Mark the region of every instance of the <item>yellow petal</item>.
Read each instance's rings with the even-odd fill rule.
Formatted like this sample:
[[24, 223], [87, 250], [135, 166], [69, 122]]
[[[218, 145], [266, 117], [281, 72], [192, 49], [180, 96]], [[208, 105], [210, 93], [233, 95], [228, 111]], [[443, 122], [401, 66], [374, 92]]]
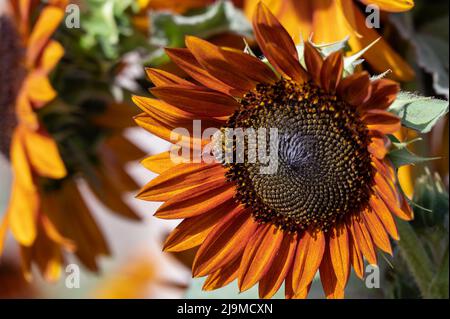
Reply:
[[24, 136], [25, 146], [28, 158], [33, 169], [38, 175], [45, 177], [57, 179], [65, 177], [67, 173], [64, 163], [60, 156], [56, 143], [50, 136], [37, 132], [29, 130], [24, 130]]
[[360, 1], [367, 5], [373, 4], [371, 5], [377, 5], [382, 11], [393, 12], [402, 12], [407, 11], [413, 8], [414, 6], [414, 1], [412, 0], [362, 0]]
[[47, 103], [55, 98], [57, 94], [53, 88], [48, 78], [45, 74], [41, 74], [34, 71], [27, 79], [26, 84], [26, 88], [29, 99], [35, 103], [39, 107]]
[[55, 67], [64, 54], [64, 49], [60, 43], [56, 41], [53, 40], [49, 42], [49, 43], [45, 48], [43, 53], [42, 56], [40, 64], [40, 68], [47, 74]]
[[42, 10], [30, 36], [27, 46], [28, 47], [27, 58], [27, 65], [31, 67], [36, 64], [36, 60], [39, 56], [52, 35], [55, 31], [59, 25], [64, 16], [64, 11], [60, 8], [53, 6], [47, 6]]

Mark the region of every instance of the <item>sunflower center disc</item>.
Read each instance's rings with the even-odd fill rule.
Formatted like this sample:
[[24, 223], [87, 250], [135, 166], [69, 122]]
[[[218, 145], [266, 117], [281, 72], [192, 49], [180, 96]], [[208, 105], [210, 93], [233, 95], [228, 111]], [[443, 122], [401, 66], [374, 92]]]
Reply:
[[[373, 179], [370, 156], [367, 150], [369, 140], [367, 127], [361, 122], [357, 113], [348, 105], [334, 96], [327, 94], [317, 86], [311, 83], [299, 84], [283, 79], [272, 85], [260, 85], [253, 91], [246, 94], [241, 102], [241, 108], [229, 119], [225, 128], [241, 128], [245, 129], [274, 128], [278, 129], [278, 169], [272, 174], [261, 174], [261, 168], [267, 164], [257, 160], [223, 164], [228, 168], [227, 178], [237, 184], [237, 199], [246, 206], [250, 206], [256, 219], [262, 222], [271, 222], [287, 230], [296, 231], [310, 227], [325, 230], [348, 214], [358, 212], [367, 204]], [[251, 144], [246, 142], [246, 153]]]

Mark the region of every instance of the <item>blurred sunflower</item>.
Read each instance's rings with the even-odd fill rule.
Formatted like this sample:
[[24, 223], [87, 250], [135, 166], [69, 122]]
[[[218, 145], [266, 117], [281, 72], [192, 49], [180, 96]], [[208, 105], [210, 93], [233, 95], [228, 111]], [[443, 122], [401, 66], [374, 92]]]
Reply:
[[[376, 40], [380, 37], [376, 29], [367, 27], [365, 22], [366, 18], [358, 6], [358, 2], [368, 5], [376, 5], [384, 12], [404, 12], [414, 7], [414, 0], [395, 0], [391, 1], [381, 0], [363, 0], [359, 1], [345, 0], [306, 0], [302, 1], [290, 0], [262, 0], [280, 21], [297, 44], [301, 38], [308, 39], [312, 34], [312, 40], [316, 43], [330, 43], [338, 41], [350, 35], [349, 43], [352, 53], [358, 52]], [[365, 52], [364, 57], [377, 72], [383, 72], [391, 68], [392, 75], [396, 80], [409, 81], [414, 78], [414, 71], [391, 47], [384, 39], [380, 38], [371, 50]], [[253, 16], [259, 0], [244, 0], [244, 10], [249, 19]]]
[[[185, 219], [168, 237], [164, 247], [165, 251], [180, 251], [199, 246], [192, 268], [194, 277], [208, 276], [204, 285], [205, 291], [222, 287], [237, 278], [240, 291], [244, 291], [259, 282], [259, 295], [268, 299], [285, 283], [286, 298], [306, 298], [311, 283], [318, 269], [325, 294], [329, 298], [342, 298], [352, 265], [359, 278], [364, 276], [364, 258], [371, 264], [377, 264], [376, 246], [387, 253], [392, 253], [389, 237], [399, 240], [393, 215], [410, 221], [412, 212], [397, 188], [394, 168], [386, 157], [388, 142], [386, 135], [398, 131], [401, 126], [400, 119], [385, 110], [394, 101], [400, 85], [388, 79], [371, 80], [367, 72], [358, 72], [343, 78], [343, 55], [337, 51], [324, 58], [311, 43], [304, 43], [305, 69], [299, 61], [299, 54], [292, 39], [268, 8], [261, 3], [256, 10], [253, 25], [257, 42], [274, 70], [254, 56], [232, 49], [219, 47], [194, 37], [186, 37], [187, 49], [170, 48], [166, 51], [173, 61], [197, 82], [191, 82], [157, 69], [146, 70], [155, 87], [150, 92], [161, 100], [135, 96], [132, 100], [145, 112], [134, 118], [138, 124], [152, 133], [171, 142], [171, 130], [181, 127], [187, 129], [185, 139], [192, 152], [199, 152], [197, 144], [207, 145], [210, 141], [193, 137], [193, 119], [202, 119], [202, 127], [239, 128], [277, 128], [279, 132], [278, 171], [274, 174], [259, 174], [260, 162], [231, 163], [221, 161], [217, 155], [215, 163], [183, 163], [176, 165], [168, 152], [152, 156], [143, 161], [144, 166], [160, 175], [143, 187], [137, 197], [144, 200], [165, 202], [154, 215], [162, 219]], [[225, 147], [213, 137], [216, 149]]]
[[[78, 188], [79, 177], [84, 177], [103, 204], [119, 214], [132, 219], [140, 219], [121, 199], [122, 192], [138, 188], [124, 170], [125, 164], [142, 156], [141, 152], [121, 135], [124, 129], [130, 124], [122, 118], [134, 114], [123, 106], [109, 101], [102, 104], [103, 110], [88, 129], [98, 132], [108, 130], [108, 134], [96, 139], [95, 144], [89, 152], [72, 136], [58, 137], [58, 132], [69, 125], [48, 118], [48, 109], [57, 109], [64, 114], [64, 107], [57, 98], [58, 93], [51, 84], [49, 78], [50, 72], [57, 67], [64, 55], [64, 49], [60, 43], [52, 39], [64, 16], [64, 9], [68, 2], [64, 0], [45, 2], [21, 0], [10, 2], [12, 14], [1, 16], [2, 37], [0, 55], [1, 73], [7, 85], [2, 87], [1, 97], [2, 127], [2, 152], [10, 159], [13, 175], [12, 189], [9, 204], [0, 229], [0, 252], [2, 251], [8, 229], [20, 246], [23, 272], [26, 278], [31, 279], [31, 266], [35, 262], [46, 279], [55, 280], [59, 278], [64, 260], [63, 251], [74, 252], [87, 268], [97, 270], [97, 256], [109, 254], [109, 248]], [[75, 159], [83, 156], [84, 152], [88, 153], [95, 165], [91, 165], [88, 173], [83, 175]]]

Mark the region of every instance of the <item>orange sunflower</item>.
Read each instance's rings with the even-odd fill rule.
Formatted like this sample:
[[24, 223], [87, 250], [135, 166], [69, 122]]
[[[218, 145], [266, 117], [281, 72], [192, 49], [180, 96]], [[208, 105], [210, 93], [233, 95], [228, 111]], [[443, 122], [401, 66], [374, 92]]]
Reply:
[[[342, 40], [345, 36], [350, 36], [349, 43], [352, 53], [358, 52], [376, 40], [380, 37], [376, 28], [368, 28], [365, 22], [366, 18], [357, 5], [357, 1], [367, 5], [375, 5], [385, 12], [403, 12], [412, 9], [414, 5], [414, 0], [363, 0], [359, 1], [345, 0], [262, 0], [280, 21], [297, 44], [300, 40], [300, 36], [307, 40], [312, 34], [312, 40], [316, 43], [329, 43]], [[414, 78], [414, 71], [391, 47], [384, 39], [380, 38], [373, 48], [365, 53], [364, 57], [377, 72], [383, 72], [391, 68], [393, 77], [398, 80], [409, 81]], [[260, 0], [244, 0], [244, 11], [248, 17], [252, 17]]]
[[399, 84], [387, 79], [372, 80], [367, 72], [354, 73], [343, 78], [343, 53], [335, 52], [325, 57], [309, 42], [304, 45], [304, 67], [300, 61], [299, 54], [291, 37], [266, 6], [259, 4], [253, 22], [256, 39], [270, 66], [250, 54], [212, 44], [194, 37], [186, 37], [186, 49], [172, 48], [166, 50], [173, 61], [196, 81], [191, 82], [166, 72], [154, 69], [146, 70], [155, 87], [149, 91], [161, 100], [135, 96], [132, 100], [145, 112], [135, 118], [138, 124], [152, 133], [173, 143], [171, 133], [174, 128], [185, 128], [184, 139], [193, 152], [198, 152], [198, 145], [208, 145], [210, 141], [193, 136], [193, 119], [201, 119], [202, 127], [235, 128], [278, 128], [278, 168], [275, 174], [259, 174], [262, 163], [247, 161], [240, 163], [221, 162], [219, 158], [212, 163], [173, 163], [169, 151], [143, 160], [143, 166], [160, 175], [142, 188], [137, 198], [149, 201], [164, 201], [154, 216], [166, 219], [184, 219], [168, 237], [163, 249], [175, 252], [198, 247], [192, 268], [194, 277], [208, 276], [204, 285], [205, 290], [217, 289], [237, 279], [240, 291], [244, 291], [258, 283], [260, 297], [269, 298], [285, 283], [286, 298], [305, 298], [315, 274], [319, 271], [326, 298], [342, 298], [352, 266], [358, 277], [364, 277], [364, 258], [371, 264], [377, 264], [376, 247], [387, 253], [392, 253], [389, 237], [399, 239], [393, 215], [410, 221], [412, 213], [397, 187], [394, 168], [386, 157], [388, 142], [386, 135], [398, 131], [401, 125], [399, 118], [386, 111], [399, 92]]
[[[39, 113], [57, 98], [57, 93], [50, 83], [49, 76], [64, 54], [64, 49], [60, 43], [51, 38], [64, 17], [64, 9], [68, 2], [64, 0], [52, 0], [44, 4], [38, 1], [16, 0], [8, 2], [11, 6], [11, 14], [1, 16], [2, 40], [0, 44], [0, 65], [2, 80], [0, 106], [2, 131], [0, 149], [10, 159], [13, 177], [9, 204], [0, 227], [0, 254], [3, 250], [6, 237], [9, 230], [20, 247], [23, 273], [27, 279], [31, 279], [32, 264], [36, 264], [46, 279], [57, 280], [61, 274], [65, 252], [75, 253], [87, 268], [94, 271], [98, 269], [97, 258], [110, 253], [107, 243], [78, 187], [79, 174], [70, 169], [61, 153], [61, 146], [48, 131]], [[141, 151], [125, 139], [120, 133], [133, 122], [122, 120], [132, 114], [125, 105], [110, 103], [104, 113], [97, 118], [96, 129], [107, 128], [112, 134], [98, 142], [95, 152], [97, 165], [90, 173], [96, 182], [88, 181], [94, 194], [109, 208], [121, 215], [133, 219], [140, 218], [121, 198], [122, 192], [136, 190], [138, 185], [125, 173], [124, 166], [126, 162], [142, 157]]]

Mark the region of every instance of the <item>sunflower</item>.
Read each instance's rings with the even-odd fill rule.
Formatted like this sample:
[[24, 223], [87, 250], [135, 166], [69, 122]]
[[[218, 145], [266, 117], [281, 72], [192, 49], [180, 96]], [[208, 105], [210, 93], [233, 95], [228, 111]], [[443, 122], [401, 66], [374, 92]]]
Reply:
[[[2, 122], [1, 151], [10, 159], [13, 176], [12, 188], [8, 207], [0, 227], [0, 252], [2, 252], [8, 230], [20, 246], [23, 272], [27, 280], [31, 279], [32, 264], [36, 264], [47, 280], [57, 280], [62, 270], [66, 253], [74, 253], [89, 270], [98, 270], [97, 257], [110, 254], [107, 243], [79, 189], [80, 172], [73, 166], [74, 158], [83, 154], [66, 152], [73, 145], [64, 140], [54, 138], [56, 131], [43, 120], [49, 106], [57, 100], [57, 92], [50, 82], [49, 75], [59, 64], [64, 52], [62, 45], [52, 38], [64, 16], [64, 9], [68, 2], [64, 0], [50, 1], [45, 4], [35, 1], [10, 1], [11, 14], [1, 16], [2, 40], [0, 44], [0, 60], [1, 74], [6, 85], [2, 86], [1, 107]], [[96, 165], [89, 172], [92, 179], [88, 180], [91, 189], [104, 205], [121, 215], [133, 219], [139, 219], [135, 212], [125, 204], [121, 198], [122, 192], [136, 190], [137, 186], [124, 170], [124, 164], [142, 156], [141, 152], [120, 134], [130, 123], [116, 120], [116, 115], [129, 116], [134, 113], [122, 111], [125, 106], [113, 103], [104, 104], [105, 111], [97, 118], [96, 131], [107, 129], [112, 133], [96, 143], [95, 154]]]
[[257, 169], [263, 164], [257, 162], [232, 163], [219, 161], [193, 163], [172, 161], [170, 151], [143, 160], [143, 166], [160, 175], [143, 187], [137, 198], [150, 201], [164, 201], [154, 216], [166, 219], [184, 219], [168, 237], [163, 248], [167, 251], [179, 251], [199, 247], [192, 266], [193, 277], [208, 276], [203, 287], [206, 291], [224, 286], [237, 278], [240, 291], [245, 291], [259, 282], [259, 297], [269, 298], [285, 283], [286, 298], [306, 298], [311, 283], [318, 269], [325, 294], [329, 298], [343, 298], [351, 267], [360, 278], [364, 277], [364, 258], [371, 264], [377, 264], [376, 246], [387, 253], [392, 253], [389, 237], [399, 239], [393, 214], [408, 221], [413, 215], [396, 187], [394, 168], [386, 157], [387, 135], [400, 129], [400, 120], [385, 110], [396, 98], [400, 85], [388, 79], [371, 80], [367, 72], [355, 73], [343, 78], [343, 57], [341, 52], [335, 52], [324, 58], [310, 42], [304, 44], [305, 68], [299, 61], [299, 55], [292, 39], [268, 8], [259, 4], [253, 22], [256, 39], [270, 66], [250, 54], [216, 46], [195, 37], [186, 37], [186, 49], [171, 48], [166, 51], [173, 61], [196, 81], [191, 82], [157, 69], [146, 70], [155, 86], [150, 92], [161, 100], [136, 96], [132, 99], [145, 112], [135, 118], [138, 124], [152, 133], [171, 142], [171, 130], [185, 127], [185, 143], [196, 153], [195, 145], [207, 145], [211, 142], [194, 137], [192, 119], [202, 119], [202, 126], [225, 128], [277, 128], [279, 132], [278, 169], [275, 174], [260, 174]]
[[[301, 37], [308, 40], [311, 35], [313, 41], [317, 43], [329, 43], [338, 41], [345, 37], [350, 35], [349, 44], [353, 53], [363, 49], [380, 37], [376, 29], [367, 27], [365, 22], [366, 18], [357, 5], [358, 1], [346, 0], [304, 0], [300, 1], [294, 0], [262, 0], [280, 21], [297, 43]], [[409, 81], [414, 78], [414, 71], [390, 46], [384, 39], [380, 38], [371, 51], [370, 49], [363, 55], [377, 73], [392, 69], [392, 75], [396, 80]], [[380, 0], [360, 0], [364, 5], [376, 5], [384, 12], [404, 12], [414, 7], [414, 0], [396, 0], [392, 1]], [[252, 17], [260, 0], [244, 0], [244, 11], [248, 17]]]

